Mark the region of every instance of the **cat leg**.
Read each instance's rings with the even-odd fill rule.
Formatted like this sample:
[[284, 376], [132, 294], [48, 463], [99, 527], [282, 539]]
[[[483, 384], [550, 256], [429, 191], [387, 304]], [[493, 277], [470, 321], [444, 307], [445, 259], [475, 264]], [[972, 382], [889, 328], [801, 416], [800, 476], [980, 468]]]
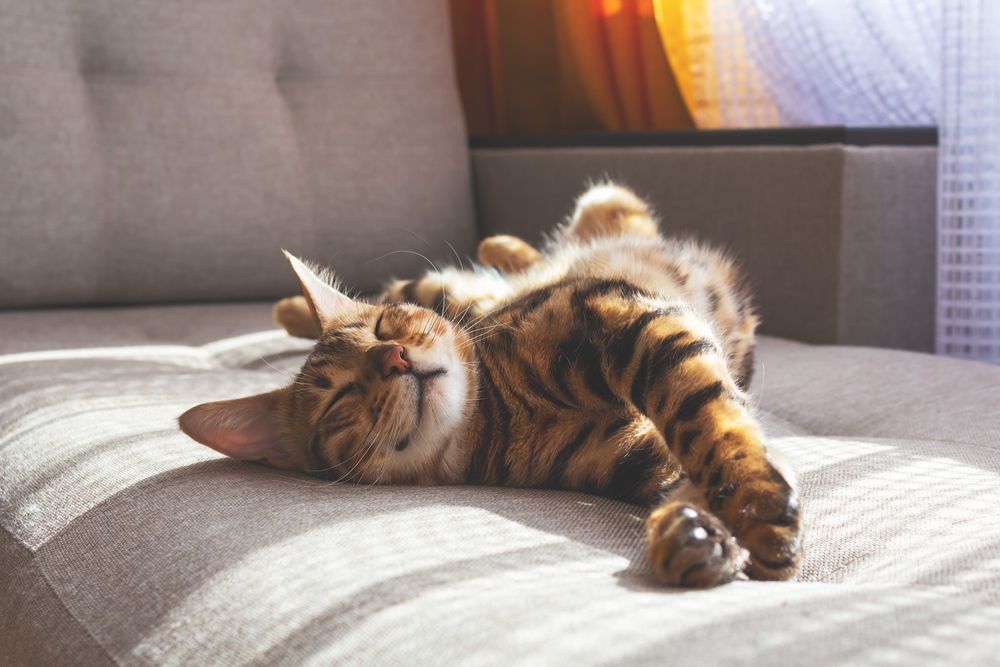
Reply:
[[657, 223], [650, 206], [629, 189], [611, 182], [605, 182], [593, 186], [577, 199], [574, 212], [568, 221], [557, 230], [557, 239], [561, 237], [571, 237], [584, 243], [600, 237], [631, 235], [646, 237], [653, 237], [659, 234]]
[[728, 528], [708, 508], [704, 497], [681, 470], [655, 426], [647, 419], [631, 411], [626, 417], [614, 419], [603, 426], [603, 443], [599, 452], [588, 456], [586, 452], [567, 465], [562, 478], [571, 487], [650, 507], [646, 522], [648, 562], [655, 577], [667, 585], [700, 588], [715, 586], [732, 580], [739, 575], [746, 561], [746, 553], [736, 542]]
[[282, 299], [276, 303], [273, 309], [273, 317], [276, 323], [287, 331], [290, 335], [305, 338], [311, 338], [315, 339], [319, 337], [320, 332], [306, 300], [303, 296], [295, 296]]
[[[577, 199], [573, 216], [555, 232], [557, 238], [572, 238], [583, 243], [599, 237], [631, 235], [653, 237], [659, 233], [655, 218], [649, 205], [627, 188], [608, 182], [593, 186]], [[508, 235], [494, 235], [483, 240], [478, 247], [478, 259], [482, 265], [494, 268], [509, 274], [520, 272], [543, 259], [543, 254], [521, 238]]]
[[688, 308], [663, 302], [624, 282], [597, 281], [573, 294], [574, 319], [588, 323], [592, 343], [600, 353], [601, 372], [608, 387], [621, 399], [629, 402], [654, 424], [674, 456], [707, 503], [708, 509], [721, 519], [751, 556], [746, 570], [750, 576], [762, 579], [786, 579], [794, 575], [801, 561], [798, 501], [790, 476], [782, 473], [768, 455], [760, 428], [728, 370], [724, 354], [709, 325]]
[[[655, 217], [649, 205], [629, 189], [610, 182], [593, 185], [577, 200], [574, 212], [568, 221], [557, 230], [555, 238], [571, 238], [584, 243], [598, 237], [632, 235], [652, 238], [659, 233]], [[543, 254], [521, 238], [507, 235], [494, 235], [483, 240], [478, 247], [478, 259], [482, 265], [494, 268], [509, 274], [520, 272], [543, 259]]]
[[537, 250], [525, 241], [515, 236], [503, 235], [497, 235], [486, 238], [478, 245], [478, 261], [484, 266], [494, 268], [508, 274], [518, 273], [543, 259], [543, 255]]

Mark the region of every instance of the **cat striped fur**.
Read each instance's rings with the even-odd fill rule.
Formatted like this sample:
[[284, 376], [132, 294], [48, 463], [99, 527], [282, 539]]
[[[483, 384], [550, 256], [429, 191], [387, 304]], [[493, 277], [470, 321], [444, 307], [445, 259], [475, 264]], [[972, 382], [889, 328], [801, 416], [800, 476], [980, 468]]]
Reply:
[[[664, 584], [707, 588], [744, 574], [759, 579], [787, 579], [797, 571], [801, 558], [798, 501], [791, 476], [772, 461], [744, 390], [750, 378], [757, 317], [736, 268], [723, 254], [693, 242], [663, 239], [649, 207], [631, 191], [613, 184], [600, 184], [581, 196], [571, 219], [559, 228], [541, 251], [514, 237], [491, 237], [480, 246], [480, 265], [467, 270], [455, 267], [391, 285], [375, 305], [351, 300], [299, 263], [305, 297], [282, 301], [275, 316], [290, 332], [318, 336], [317, 345], [291, 386], [270, 394], [198, 406], [181, 417], [181, 425], [193, 438], [228, 454], [343, 481], [407, 484], [483, 484], [580, 490], [648, 507], [647, 548], [652, 573]], [[247, 428], [234, 427], [234, 414], [242, 416]]]

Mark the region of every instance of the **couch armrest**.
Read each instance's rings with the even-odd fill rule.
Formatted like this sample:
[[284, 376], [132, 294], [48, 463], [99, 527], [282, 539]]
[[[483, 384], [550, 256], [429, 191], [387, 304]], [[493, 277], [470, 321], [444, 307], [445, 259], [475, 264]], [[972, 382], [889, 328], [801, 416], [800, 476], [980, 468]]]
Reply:
[[586, 181], [609, 176], [630, 185], [654, 204], [668, 235], [692, 235], [725, 247], [737, 256], [754, 285], [763, 320], [762, 332], [812, 343], [865, 345], [932, 351], [934, 330], [936, 148], [932, 146], [854, 146], [835, 144], [810, 146], [714, 147], [476, 148], [471, 153], [481, 234], [514, 233], [534, 241], [567, 213]]

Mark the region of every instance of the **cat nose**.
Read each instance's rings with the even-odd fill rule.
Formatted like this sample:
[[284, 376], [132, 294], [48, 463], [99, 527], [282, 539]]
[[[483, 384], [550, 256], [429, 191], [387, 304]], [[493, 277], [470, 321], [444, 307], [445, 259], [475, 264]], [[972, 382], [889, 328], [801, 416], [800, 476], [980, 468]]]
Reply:
[[382, 366], [382, 373], [384, 378], [387, 378], [394, 373], [404, 374], [409, 372], [411, 366], [406, 357], [406, 349], [398, 344], [387, 348], [383, 353]]

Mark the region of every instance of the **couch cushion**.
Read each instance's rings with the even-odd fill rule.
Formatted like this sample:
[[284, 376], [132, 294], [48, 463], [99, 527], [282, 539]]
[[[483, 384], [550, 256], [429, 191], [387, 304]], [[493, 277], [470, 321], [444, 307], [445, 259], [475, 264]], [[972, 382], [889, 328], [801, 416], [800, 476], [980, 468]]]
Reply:
[[339, 485], [220, 458], [176, 432], [175, 417], [191, 403], [268, 389], [284, 382], [309, 346], [270, 329], [267, 304], [94, 312], [61, 318], [73, 335], [48, 333], [59, 313], [20, 314], [16, 330], [9, 314], [0, 314], [0, 328], [23, 337], [0, 362], [0, 595], [0, 653], [15, 663], [60, 663], [73, 654], [86, 663], [155, 664], [451, 663], [694, 664], [845, 662], [853, 664], [987, 663], [1000, 651], [1000, 577], [1000, 415], [996, 413], [1000, 368], [907, 353], [809, 346], [775, 339], [762, 340], [755, 392], [772, 445], [790, 461], [801, 479], [807, 542], [805, 565], [796, 583], [739, 582], [707, 592], [676, 592], [654, 586], [643, 563], [641, 511], [633, 506], [576, 493], [472, 487], [407, 488]]
[[463, 253], [471, 250], [475, 235], [463, 121], [454, 83], [445, 3], [440, 2], [325, 0], [282, 2], [271, 0], [119, 0], [0, 0], [0, 307], [273, 298], [292, 291], [296, 283], [279, 251], [282, 247], [334, 266], [355, 289], [376, 289], [375, 276], [415, 273], [422, 260], [401, 252], [371, 264], [365, 263], [403, 248], [443, 257], [451, 252], [443, 243], [431, 248], [405, 230], [418, 226], [427, 238], [446, 238]]

